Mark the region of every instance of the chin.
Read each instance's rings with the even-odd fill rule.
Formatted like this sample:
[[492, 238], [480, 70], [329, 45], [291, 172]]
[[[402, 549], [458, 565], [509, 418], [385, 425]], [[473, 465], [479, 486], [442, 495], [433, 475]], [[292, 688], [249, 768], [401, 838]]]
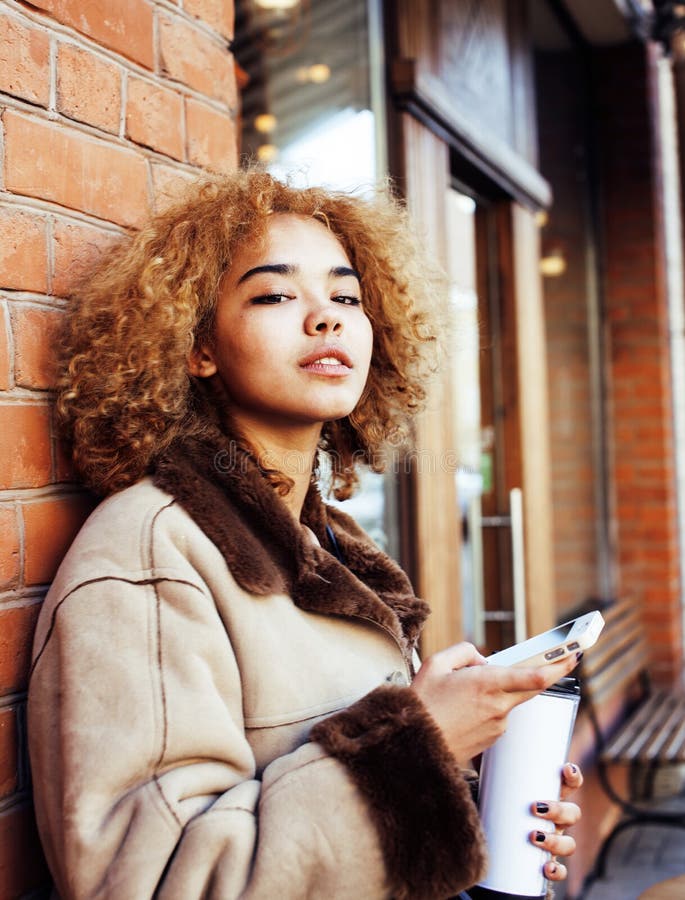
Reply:
[[323, 409], [320, 411], [320, 415], [316, 415], [315, 420], [321, 422], [329, 422], [342, 420], [351, 414], [356, 406], [346, 406], [344, 407], [340, 407]]
[[358, 405], [360, 397], [356, 396], [349, 398], [338, 398], [336, 402], [323, 403], [316, 405], [315, 414], [320, 421], [331, 421], [338, 420], [350, 415]]

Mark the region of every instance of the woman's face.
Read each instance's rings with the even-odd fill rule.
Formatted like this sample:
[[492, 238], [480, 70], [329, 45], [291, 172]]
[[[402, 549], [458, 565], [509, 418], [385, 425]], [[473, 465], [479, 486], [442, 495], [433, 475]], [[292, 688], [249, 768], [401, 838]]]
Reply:
[[220, 287], [212, 346], [196, 349], [190, 362], [193, 374], [220, 379], [230, 399], [232, 416], [252, 436], [305, 427], [319, 432], [322, 422], [341, 418], [352, 412], [361, 395], [368, 376], [373, 342], [372, 328], [363, 307], [361, 285], [340, 242], [318, 220], [292, 214], [276, 214], [270, 217], [265, 242], [248, 243], [237, 253]]

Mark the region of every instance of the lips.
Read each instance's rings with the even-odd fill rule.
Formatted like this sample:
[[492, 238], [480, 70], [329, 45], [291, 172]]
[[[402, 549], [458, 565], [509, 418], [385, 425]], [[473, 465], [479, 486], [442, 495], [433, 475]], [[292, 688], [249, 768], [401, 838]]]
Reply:
[[299, 366], [302, 368], [315, 371], [323, 370], [332, 372], [336, 370], [340, 371], [352, 369], [353, 365], [351, 358], [341, 347], [323, 346], [311, 352], [299, 361]]

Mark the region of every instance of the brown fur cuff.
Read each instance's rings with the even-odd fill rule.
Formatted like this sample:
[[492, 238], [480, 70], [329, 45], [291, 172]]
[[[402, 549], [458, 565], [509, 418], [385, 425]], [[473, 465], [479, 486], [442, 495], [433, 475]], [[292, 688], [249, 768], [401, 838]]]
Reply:
[[485, 861], [484, 839], [470, 789], [435, 723], [416, 694], [409, 687], [381, 686], [347, 709], [317, 724], [312, 731], [311, 739], [320, 743], [329, 754], [344, 763], [369, 804], [372, 817], [379, 832], [393, 897], [399, 900], [442, 900], [476, 883], [483, 873]]

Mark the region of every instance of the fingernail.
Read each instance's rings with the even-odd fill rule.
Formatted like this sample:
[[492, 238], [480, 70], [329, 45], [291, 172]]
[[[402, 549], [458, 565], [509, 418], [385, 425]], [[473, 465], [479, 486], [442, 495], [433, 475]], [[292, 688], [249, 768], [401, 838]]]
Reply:
[[544, 842], [546, 837], [545, 833], [541, 832], [542, 831], [537, 831], [535, 837], [535, 841], [540, 843]]
[[576, 653], [576, 661], [579, 662], [582, 660], [583, 656], [584, 655], [582, 651], [580, 651]]
[[569, 766], [573, 774], [577, 774], [578, 770], [577, 766], [576, 765], [572, 763], [568, 763]]
[[536, 802], [536, 812], [541, 813], [545, 813], [549, 812], [549, 807], [547, 803], [542, 802], [538, 802], [537, 804]]
[[557, 866], [555, 863], [551, 863], [548, 867], [548, 872], [551, 874], [555, 874], [557, 871]]

